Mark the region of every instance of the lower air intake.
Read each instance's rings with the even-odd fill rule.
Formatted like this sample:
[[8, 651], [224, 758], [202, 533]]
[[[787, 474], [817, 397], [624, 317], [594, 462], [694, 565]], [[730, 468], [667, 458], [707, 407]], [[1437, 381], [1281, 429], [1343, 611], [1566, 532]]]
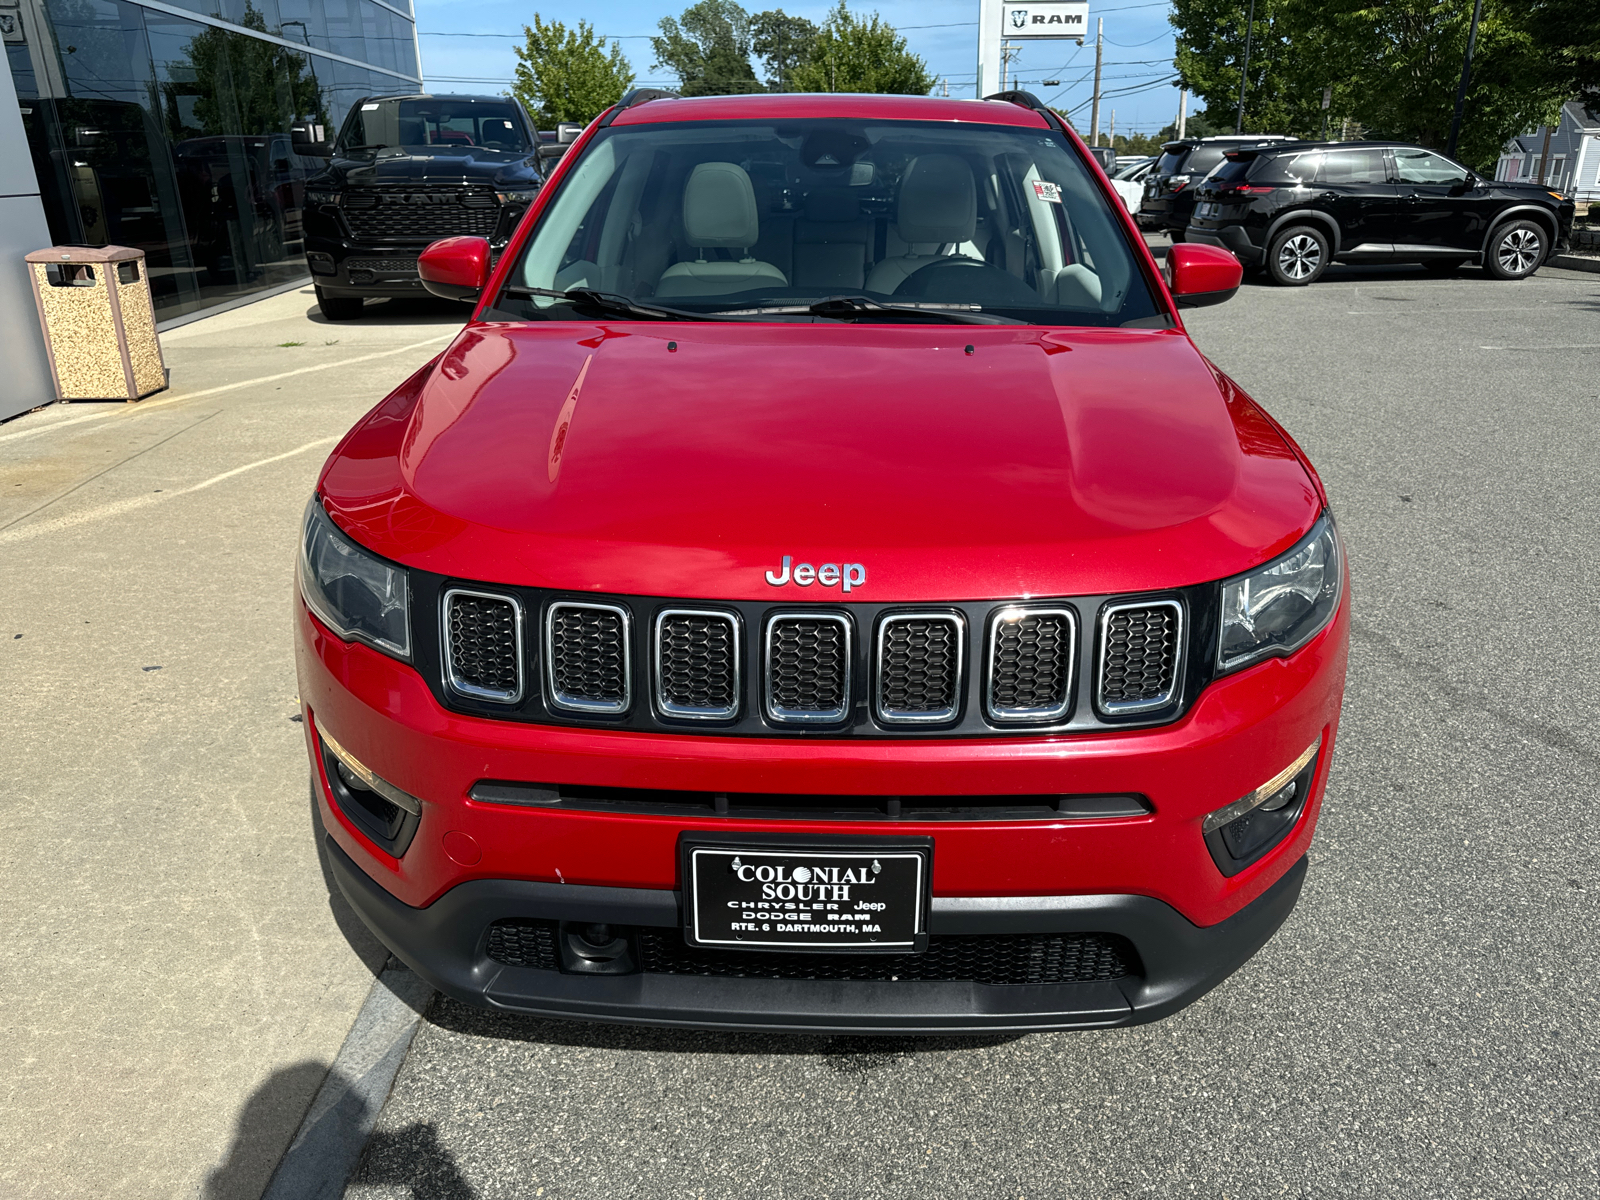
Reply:
[[1151, 603], [1114, 605], [1103, 612], [1099, 694], [1099, 708], [1108, 715], [1137, 713], [1162, 708], [1175, 699], [1181, 653], [1182, 608], [1175, 600]]
[[508, 919], [498, 921], [490, 926], [486, 951], [489, 958], [507, 965], [548, 970], [556, 970], [559, 963], [556, 922], [530, 919]]

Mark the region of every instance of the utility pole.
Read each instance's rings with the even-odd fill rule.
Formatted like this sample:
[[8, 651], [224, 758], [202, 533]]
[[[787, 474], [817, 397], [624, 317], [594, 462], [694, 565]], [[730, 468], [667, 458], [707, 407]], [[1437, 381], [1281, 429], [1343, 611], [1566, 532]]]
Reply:
[[1544, 187], [1548, 172], [1549, 160], [1549, 151], [1551, 136], [1551, 126], [1546, 123], [1542, 149], [1539, 162], [1538, 185]]
[[1115, 119], [1116, 113], [1113, 108], [1110, 113], [1109, 134], [1108, 140], [1110, 146], [1115, 147]]
[[1103, 18], [1097, 18], [1096, 50], [1091, 117], [1091, 145], [1098, 145], [1099, 119], [1103, 46]]
[[1180, 93], [1180, 102], [1176, 126], [1177, 139], [1182, 140], [1186, 135], [1187, 88], [1181, 88]]
[[1456, 157], [1458, 140], [1463, 116], [1465, 96], [1469, 85], [1472, 61], [1483, 0], [1475, 0], [1464, 59], [1463, 69], [1458, 88], [1447, 146], [1447, 156], [1452, 158]]
[[1239, 114], [1233, 123], [1233, 132], [1244, 133], [1244, 93], [1245, 85], [1250, 82], [1250, 35], [1256, 31], [1256, 0], [1250, 0], [1250, 15], [1244, 20], [1244, 65], [1239, 72]]

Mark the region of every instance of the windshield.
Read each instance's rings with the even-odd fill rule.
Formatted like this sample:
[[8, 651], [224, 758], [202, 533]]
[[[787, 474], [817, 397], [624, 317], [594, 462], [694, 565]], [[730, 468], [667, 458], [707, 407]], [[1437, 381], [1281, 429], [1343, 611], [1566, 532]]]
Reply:
[[1116, 216], [1062, 136], [1042, 131], [962, 123], [804, 121], [658, 124], [604, 131], [564, 177], [494, 307], [506, 317], [573, 319], [574, 301], [532, 292], [586, 288], [680, 312], [758, 315], [772, 307], [796, 311], [828, 297], [850, 296], [872, 302], [830, 311], [857, 320], [906, 319], [882, 307], [958, 310], [1014, 322], [1075, 325], [1165, 324]]
[[511, 103], [504, 101], [484, 101], [459, 98], [434, 99], [382, 99], [365, 101], [352, 113], [339, 139], [338, 151], [377, 147], [396, 148], [433, 154], [481, 149], [510, 154], [527, 154], [530, 145], [519, 114]]

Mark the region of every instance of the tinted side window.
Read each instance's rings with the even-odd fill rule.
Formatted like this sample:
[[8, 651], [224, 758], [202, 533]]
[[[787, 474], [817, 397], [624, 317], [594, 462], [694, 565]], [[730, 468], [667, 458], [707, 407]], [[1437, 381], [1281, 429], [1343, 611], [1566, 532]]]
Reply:
[[1394, 151], [1398, 178], [1402, 183], [1432, 185], [1448, 185], [1463, 181], [1467, 178], [1465, 170], [1453, 162], [1436, 154], [1418, 148], [1402, 148]]
[[1177, 173], [1180, 169], [1185, 158], [1190, 150], [1186, 147], [1178, 150], [1163, 152], [1156, 166], [1157, 173], [1164, 175]]
[[1204, 175], [1223, 160], [1224, 150], [1217, 147], [1200, 146], [1195, 148], [1184, 165], [1184, 170], [1192, 176]]
[[1251, 179], [1264, 183], [1285, 184], [1297, 184], [1309, 182], [1316, 178], [1322, 162], [1323, 152], [1316, 151], [1308, 153], [1263, 154], [1256, 159], [1256, 164], [1251, 173]]
[[1316, 181], [1321, 183], [1346, 185], [1380, 183], [1386, 182], [1382, 151], [1374, 149], [1347, 150], [1326, 153], [1321, 172]]
[[1210, 177], [1210, 181], [1216, 185], [1225, 185], [1231, 183], [1244, 181], [1251, 171], [1253, 164], [1253, 160], [1231, 160], [1223, 163]]

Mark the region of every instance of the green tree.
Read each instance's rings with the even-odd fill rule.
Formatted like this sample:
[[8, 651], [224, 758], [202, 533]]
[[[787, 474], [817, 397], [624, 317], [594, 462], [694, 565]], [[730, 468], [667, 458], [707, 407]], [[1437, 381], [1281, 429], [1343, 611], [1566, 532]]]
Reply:
[[[1243, 131], [1316, 136], [1321, 128], [1321, 91], [1331, 80], [1326, 62], [1325, 32], [1306, 19], [1304, 0], [1255, 0], [1243, 121]], [[1212, 133], [1234, 133], [1244, 59], [1249, 0], [1176, 0], [1170, 19], [1178, 34], [1175, 61], [1183, 83], [1204, 102]], [[1193, 117], [1188, 121], [1190, 136], [1202, 136]]]
[[875, 12], [868, 18], [858, 18], [849, 13], [843, 0], [839, 1], [813, 42], [808, 60], [797, 65], [791, 73], [792, 88], [799, 91], [877, 93], [927, 95], [935, 81], [922, 58], [907, 51], [905, 38]]
[[633, 83], [634, 75], [617, 42], [611, 42], [609, 50], [587, 21], [579, 20], [572, 30], [557, 20], [546, 23], [536, 11], [532, 26], [524, 26], [525, 44], [514, 49], [518, 59], [511, 92], [536, 119], [538, 125], [548, 128], [565, 121], [585, 124], [620, 99]]
[[686, 9], [679, 18], [665, 17], [658, 23], [662, 36], [650, 38], [657, 68], [667, 68], [677, 75], [683, 95], [739, 94], [762, 90], [750, 62], [752, 34], [750, 15], [733, 0], [702, 0]]
[[1537, 56], [1552, 79], [1553, 88], [1582, 98], [1592, 115], [1600, 116], [1600, 18], [1596, 17], [1593, 0], [1527, 0], [1516, 12], [1516, 20], [1529, 36]]
[[793, 72], [802, 63], [808, 60], [819, 30], [813, 22], [786, 14], [780, 9], [756, 14], [750, 21], [753, 53], [762, 60], [766, 70], [768, 89], [779, 92], [796, 90], [792, 85]]

